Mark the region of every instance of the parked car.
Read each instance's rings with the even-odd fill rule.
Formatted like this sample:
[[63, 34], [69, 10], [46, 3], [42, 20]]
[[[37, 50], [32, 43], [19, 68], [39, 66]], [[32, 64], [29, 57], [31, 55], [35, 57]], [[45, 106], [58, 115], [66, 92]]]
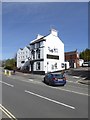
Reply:
[[82, 65], [82, 67], [90, 67], [90, 61], [88, 62], [84, 62]]
[[61, 74], [53, 73], [47, 73], [44, 78], [44, 83], [51, 85], [60, 85], [64, 86], [66, 83], [66, 79], [65, 75]]

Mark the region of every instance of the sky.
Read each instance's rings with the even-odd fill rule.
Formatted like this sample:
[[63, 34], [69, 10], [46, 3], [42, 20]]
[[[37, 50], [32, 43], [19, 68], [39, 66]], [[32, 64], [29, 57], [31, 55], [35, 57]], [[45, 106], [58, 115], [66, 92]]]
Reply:
[[37, 37], [37, 34], [46, 35], [50, 33], [50, 29], [53, 28], [57, 30], [59, 34], [59, 38], [63, 41], [64, 45], [64, 48], [65, 52], [73, 51], [77, 49], [79, 53], [87, 48], [88, 48], [88, 3], [86, 2], [3, 2], [2, 5], [2, 59], [6, 59], [14, 57], [19, 48], [23, 48], [26, 46], [33, 40]]

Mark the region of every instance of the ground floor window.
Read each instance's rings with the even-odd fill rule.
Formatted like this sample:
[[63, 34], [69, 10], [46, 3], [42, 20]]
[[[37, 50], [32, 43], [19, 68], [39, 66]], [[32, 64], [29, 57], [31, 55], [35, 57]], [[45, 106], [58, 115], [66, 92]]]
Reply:
[[36, 65], [36, 69], [39, 70], [40, 70], [40, 62], [37, 62]]
[[25, 63], [25, 61], [21, 61], [21, 63]]

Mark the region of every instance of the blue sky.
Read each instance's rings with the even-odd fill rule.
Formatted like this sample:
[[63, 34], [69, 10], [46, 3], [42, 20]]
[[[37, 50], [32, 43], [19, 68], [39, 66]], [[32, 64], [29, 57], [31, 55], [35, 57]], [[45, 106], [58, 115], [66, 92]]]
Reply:
[[15, 56], [15, 54], [19, 48], [22, 48], [29, 44], [31, 40], [35, 39], [37, 35], [37, 34], [46, 35], [50, 33], [50, 30], [52, 27], [58, 30], [60, 39], [64, 42], [65, 48], [65, 52], [72, 51], [76, 49], [80, 52], [81, 51], [82, 51], [88, 47], [88, 3], [82, 2], [45, 2], [47, 3], [41, 2], [15, 2], [11, 3], [7, 2], [2, 4], [2, 58], [4, 59], [11, 58]]

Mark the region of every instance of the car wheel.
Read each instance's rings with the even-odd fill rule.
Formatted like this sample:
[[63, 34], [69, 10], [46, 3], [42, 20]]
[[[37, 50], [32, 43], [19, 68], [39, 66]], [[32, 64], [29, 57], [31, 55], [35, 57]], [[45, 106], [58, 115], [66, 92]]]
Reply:
[[46, 83], [45, 76], [44, 78], [44, 83]]
[[49, 86], [52, 86], [52, 84], [49, 80]]

